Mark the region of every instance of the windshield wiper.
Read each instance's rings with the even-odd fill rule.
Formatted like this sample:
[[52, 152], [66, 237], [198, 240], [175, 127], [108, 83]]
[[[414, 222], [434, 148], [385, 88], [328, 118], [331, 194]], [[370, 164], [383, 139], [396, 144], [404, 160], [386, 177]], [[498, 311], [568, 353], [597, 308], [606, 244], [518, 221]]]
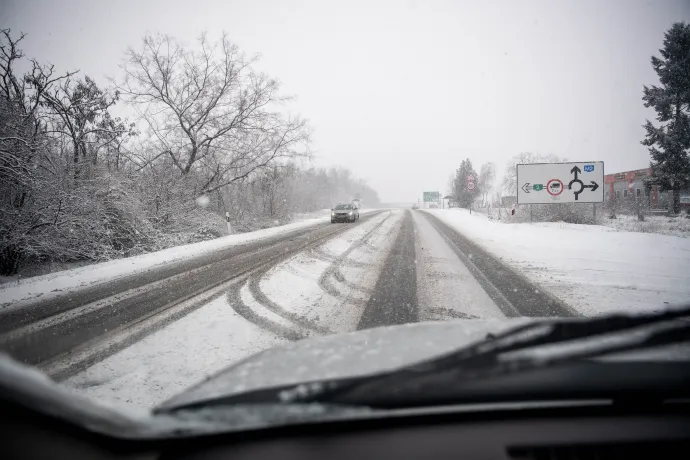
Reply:
[[[483, 379], [509, 375], [622, 352], [645, 349], [672, 344], [690, 342], [690, 306], [657, 312], [632, 315], [616, 314], [588, 319], [555, 319], [543, 320], [514, 328], [500, 334], [487, 336], [484, 340], [448, 353], [391, 371], [365, 376], [264, 389], [192, 404], [197, 407], [212, 404], [271, 402], [352, 404], [374, 405], [377, 395], [390, 394], [392, 390], [405, 393], [411, 388], [419, 389], [450, 378], [459, 385]], [[544, 354], [528, 353], [544, 346], [555, 351]]]
[[[371, 394], [381, 388], [393, 389], [411, 385], [420, 388], [428, 379], [448, 378], [448, 373], [459, 382], [463, 382], [508, 375], [584, 359], [678, 343], [690, 342], [690, 306], [660, 312], [632, 315], [616, 314], [589, 319], [544, 320], [517, 327], [500, 334], [487, 336], [485, 340], [431, 359], [380, 375], [328, 387], [320, 392], [304, 396], [298, 395], [296, 399], [303, 402], [341, 402], [353, 400], [371, 400]], [[512, 358], [503, 356], [546, 346], [553, 347], [571, 342], [575, 345], [585, 345], [550, 354], [520, 356]], [[608, 340], [603, 340], [604, 336], [619, 335]], [[597, 339], [593, 343], [589, 339]]]

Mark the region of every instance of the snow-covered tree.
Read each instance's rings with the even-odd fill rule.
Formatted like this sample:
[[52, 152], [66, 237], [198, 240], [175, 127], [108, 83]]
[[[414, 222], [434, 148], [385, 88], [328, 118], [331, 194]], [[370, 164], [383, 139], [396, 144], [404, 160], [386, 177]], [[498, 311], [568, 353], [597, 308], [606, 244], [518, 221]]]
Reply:
[[474, 190], [467, 190], [467, 177], [471, 175], [476, 179], [477, 178], [477, 174], [473, 167], [470, 159], [466, 159], [461, 162], [460, 166], [456, 171], [453, 189], [453, 195], [460, 207], [469, 208], [476, 198], [480, 193], [479, 187], [475, 187]]
[[477, 183], [479, 190], [481, 190], [482, 202], [482, 206], [486, 206], [490, 192], [492, 190], [496, 175], [496, 171], [495, 164], [491, 162], [487, 162], [481, 166]]
[[210, 193], [248, 177], [258, 170], [271, 168], [274, 164], [308, 156], [309, 130], [304, 119], [285, 115], [279, 108], [288, 99], [278, 94], [280, 83], [251, 68], [258, 58], [247, 58], [224, 34], [217, 42], [211, 42], [203, 34], [195, 47], [184, 46], [173, 38], [165, 35], [147, 35], [143, 40], [141, 50], [129, 49], [122, 67], [125, 77], [116, 87], [136, 110], [147, 126], [149, 135], [156, 150], [154, 159], [164, 156], [169, 158], [182, 176], [199, 175], [200, 182], [195, 185], [195, 193]]
[[548, 163], [563, 162], [567, 160], [552, 154], [545, 155], [532, 152], [522, 152], [510, 159], [506, 165], [504, 175], [501, 181], [501, 187], [504, 192], [511, 196], [517, 196], [517, 173], [516, 164]]
[[660, 86], [644, 86], [643, 98], [645, 107], [652, 107], [657, 114], [658, 127], [648, 120], [644, 126], [646, 133], [645, 139], [640, 142], [649, 148], [651, 159], [652, 176], [649, 183], [659, 185], [662, 190], [671, 190], [673, 194], [673, 213], [680, 213], [680, 191], [690, 184], [690, 69], [690, 25], [683, 22], [674, 24], [665, 34], [663, 47], [660, 51], [661, 57], [652, 56], [651, 63], [660, 80]]

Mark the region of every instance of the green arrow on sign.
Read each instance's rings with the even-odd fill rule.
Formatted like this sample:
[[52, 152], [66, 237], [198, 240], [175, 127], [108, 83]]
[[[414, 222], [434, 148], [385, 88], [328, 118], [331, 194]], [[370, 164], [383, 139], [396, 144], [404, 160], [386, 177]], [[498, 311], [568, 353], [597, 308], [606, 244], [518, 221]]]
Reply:
[[536, 191], [542, 191], [544, 187], [543, 184], [533, 184], [533, 190]]

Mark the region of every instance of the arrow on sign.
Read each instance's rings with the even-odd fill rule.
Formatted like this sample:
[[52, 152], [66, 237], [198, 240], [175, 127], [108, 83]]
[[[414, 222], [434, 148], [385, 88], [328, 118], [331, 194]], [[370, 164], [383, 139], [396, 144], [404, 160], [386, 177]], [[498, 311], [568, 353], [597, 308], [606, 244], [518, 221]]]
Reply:
[[530, 193], [529, 189], [530, 183], [525, 183], [522, 188], [522, 189], [524, 192], [529, 194]]
[[571, 174], [575, 175], [573, 181], [577, 181], [578, 179], [578, 174], [582, 172], [578, 166], [574, 166], [571, 170]]
[[578, 179], [574, 179], [569, 183], [568, 188], [571, 189], [573, 184], [576, 183], [580, 186], [578, 190], [574, 191], [575, 199], [577, 202], [579, 199], [579, 194], [583, 192], [585, 189], [589, 188], [593, 192], [597, 190], [599, 186], [596, 182], [590, 180], [590, 185], [584, 185], [582, 181]]

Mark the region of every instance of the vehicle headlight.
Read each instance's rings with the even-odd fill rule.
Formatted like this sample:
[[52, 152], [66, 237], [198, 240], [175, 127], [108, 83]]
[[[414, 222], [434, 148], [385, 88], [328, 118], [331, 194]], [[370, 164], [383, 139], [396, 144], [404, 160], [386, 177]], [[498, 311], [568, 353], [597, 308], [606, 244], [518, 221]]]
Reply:
[[352, 215], [353, 213], [353, 211], [351, 211], [350, 210], [349, 215]]

